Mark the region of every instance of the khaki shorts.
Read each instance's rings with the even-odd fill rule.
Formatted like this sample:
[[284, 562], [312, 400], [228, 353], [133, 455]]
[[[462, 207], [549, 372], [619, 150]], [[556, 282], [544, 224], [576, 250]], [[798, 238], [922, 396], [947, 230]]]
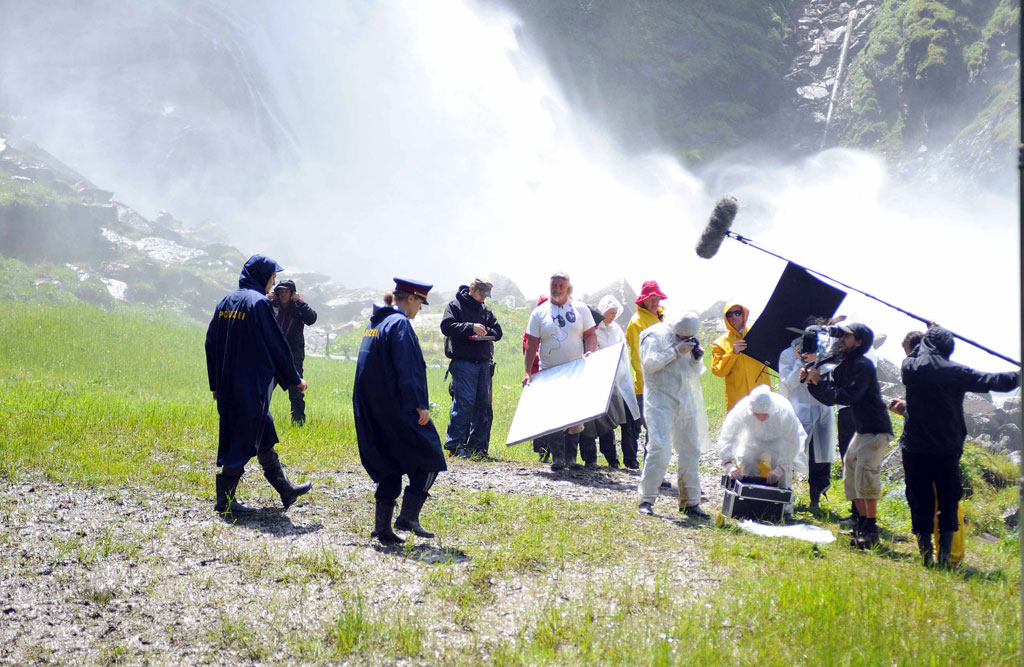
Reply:
[[844, 459], [843, 472], [844, 491], [847, 500], [864, 499], [878, 499], [881, 495], [881, 465], [888, 448], [891, 435], [887, 433], [854, 433]]

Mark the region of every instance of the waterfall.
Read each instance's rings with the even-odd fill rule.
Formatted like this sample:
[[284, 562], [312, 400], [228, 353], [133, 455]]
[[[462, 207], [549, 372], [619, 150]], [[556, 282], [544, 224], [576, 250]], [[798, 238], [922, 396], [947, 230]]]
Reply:
[[857, 15], [857, 10], [853, 9], [849, 13], [848, 21], [845, 33], [835, 80], [833, 84], [826, 115], [825, 126], [819, 150], [824, 150], [826, 144], [833, 111], [836, 98], [840, 90], [844, 74], [849, 44], [854, 22]]

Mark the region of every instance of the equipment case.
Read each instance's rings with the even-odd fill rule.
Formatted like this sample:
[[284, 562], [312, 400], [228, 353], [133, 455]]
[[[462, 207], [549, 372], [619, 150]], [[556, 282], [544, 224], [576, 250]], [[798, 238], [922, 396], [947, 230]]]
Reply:
[[[758, 521], [776, 523], [781, 521], [785, 505], [793, 501], [793, 490], [764, 485], [765, 478], [744, 478], [739, 481], [723, 476], [722, 483], [725, 488], [722, 512], [724, 516], [739, 519], [750, 519]], [[755, 479], [763, 483], [754, 482]]]

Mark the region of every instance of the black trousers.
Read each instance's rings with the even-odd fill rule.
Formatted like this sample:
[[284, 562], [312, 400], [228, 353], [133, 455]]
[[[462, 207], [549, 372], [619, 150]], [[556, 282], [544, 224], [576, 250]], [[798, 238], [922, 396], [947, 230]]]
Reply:
[[[305, 421], [305, 406], [304, 393], [294, 386], [287, 389], [291, 407], [291, 417], [293, 421], [300, 422]], [[300, 377], [303, 377], [303, 370], [304, 356], [294, 358], [295, 367]]]
[[852, 408], [844, 407], [838, 410], [837, 417], [837, 428], [838, 444], [841, 460], [845, 460], [845, 456], [850, 442], [855, 432], [855, 425]]
[[938, 506], [939, 531], [956, 531], [959, 526], [957, 512], [958, 504], [963, 494], [960, 472], [960, 455], [938, 456], [902, 451], [906, 485], [906, 497], [911, 511], [912, 531], [916, 534], [931, 534], [934, 529], [934, 520], [937, 500]]
[[594, 460], [596, 463], [596, 457], [595, 442], [598, 443], [599, 450], [609, 464], [614, 462], [618, 464], [618, 456], [615, 441], [615, 431], [613, 429], [600, 434], [596, 439], [585, 434], [580, 434], [580, 448], [581, 452], [588, 452], [595, 451]]
[[831, 472], [831, 464], [828, 462], [816, 462], [814, 455], [814, 451], [813, 436], [808, 439], [806, 446], [808, 449], [808, 483], [810, 488], [822, 491], [826, 490], [830, 486]]
[[[437, 477], [437, 472], [429, 472], [417, 470], [409, 475], [409, 483], [404, 491], [408, 495], [425, 498]], [[378, 501], [389, 502], [394, 502], [400, 495], [402, 488], [402, 474], [393, 474], [384, 477], [378, 482], [375, 497]]]

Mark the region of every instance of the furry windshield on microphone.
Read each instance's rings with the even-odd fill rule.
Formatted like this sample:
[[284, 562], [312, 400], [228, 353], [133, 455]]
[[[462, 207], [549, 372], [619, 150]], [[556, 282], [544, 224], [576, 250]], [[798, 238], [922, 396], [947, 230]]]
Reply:
[[716, 204], [708, 224], [702, 234], [696, 247], [696, 254], [705, 259], [709, 259], [715, 255], [730, 229], [738, 210], [738, 201], [733, 197], [727, 196], [720, 198]]

